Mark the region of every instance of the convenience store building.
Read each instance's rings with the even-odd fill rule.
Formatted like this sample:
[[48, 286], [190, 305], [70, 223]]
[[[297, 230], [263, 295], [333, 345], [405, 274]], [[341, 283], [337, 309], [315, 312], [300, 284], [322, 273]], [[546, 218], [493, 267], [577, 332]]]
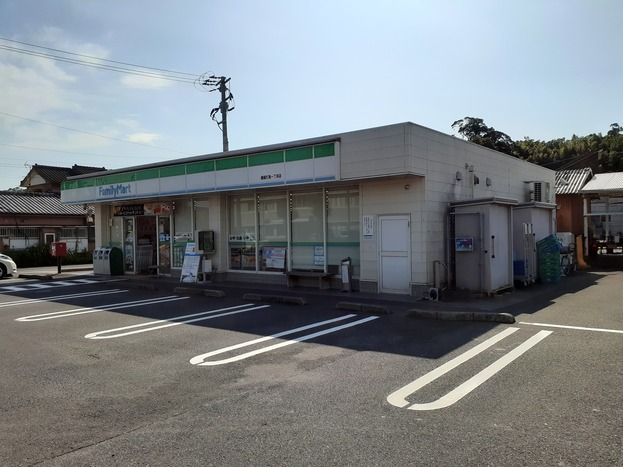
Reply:
[[[154, 271], [171, 275], [180, 274], [186, 242], [198, 241], [215, 279], [286, 284], [287, 273], [316, 272], [332, 276], [333, 286], [339, 286], [338, 266], [344, 257], [352, 258], [354, 283], [361, 291], [385, 293], [416, 294], [449, 281], [451, 256], [449, 203], [479, 199], [510, 199], [519, 202], [529, 201], [529, 185], [535, 181], [554, 188], [553, 171], [412, 123], [408, 122], [327, 136], [72, 177], [62, 184], [61, 198], [64, 203], [95, 205], [96, 246], [119, 246], [124, 252], [125, 273], [133, 274]], [[553, 190], [546, 201], [553, 202]]]

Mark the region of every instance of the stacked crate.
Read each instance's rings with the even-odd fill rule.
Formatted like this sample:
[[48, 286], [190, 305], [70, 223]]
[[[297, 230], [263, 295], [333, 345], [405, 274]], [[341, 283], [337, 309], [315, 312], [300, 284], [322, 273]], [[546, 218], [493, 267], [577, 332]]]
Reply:
[[538, 274], [539, 278], [542, 283], [554, 283], [560, 281], [560, 244], [555, 235], [551, 235], [541, 240], [536, 243], [537, 248]]

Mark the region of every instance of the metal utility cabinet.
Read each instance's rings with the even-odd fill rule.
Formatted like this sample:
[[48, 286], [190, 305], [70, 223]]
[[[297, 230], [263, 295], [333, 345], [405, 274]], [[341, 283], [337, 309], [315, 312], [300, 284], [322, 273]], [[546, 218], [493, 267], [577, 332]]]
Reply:
[[453, 242], [451, 246], [454, 266], [455, 288], [490, 294], [513, 287], [513, 227], [512, 207], [517, 204], [517, 200], [498, 198], [486, 198], [450, 203], [452, 233], [451, 237]]
[[536, 242], [554, 233], [554, 220], [556, 205], [542, 202], [529, 202], [519, 204], [513, 208], [513, 258], [514, 280], [527, 285], [535, 282], [537, 278], [537, 266]]

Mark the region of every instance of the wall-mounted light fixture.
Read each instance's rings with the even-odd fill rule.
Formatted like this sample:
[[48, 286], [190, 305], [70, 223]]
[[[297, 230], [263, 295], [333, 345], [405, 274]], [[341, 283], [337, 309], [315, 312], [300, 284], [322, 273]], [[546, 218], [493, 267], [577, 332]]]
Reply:
[[459, 171], [457, 171], [455, 175], [455, 180], [457, 181], [461, 181], [463, 177], [462, 173]]
[[491, 178], [487, 177], [486, 180], [486, 186], [489, 187], [492, 185], [492, 181]]
[[473, 178], [473, 183], [474, 185], [478, 185], [480, 183], [479, 178], [478, 176], [474, 175]]

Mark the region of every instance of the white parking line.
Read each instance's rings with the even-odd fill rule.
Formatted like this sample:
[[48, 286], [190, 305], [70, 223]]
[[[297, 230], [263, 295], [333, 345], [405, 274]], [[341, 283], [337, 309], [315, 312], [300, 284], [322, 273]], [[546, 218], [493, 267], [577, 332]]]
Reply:
[[531, 325], [533, 326], [550, 327], [557, 328], [578, 330], [589, 331], [610, 333], [623, 334], [623, 330], [600, 328], [585, 327], [575, 326], [562, 325], [541, 323], [525, 322], [518, 322], [517, 324]]
[[0, 308], [17, 306], [29, 304], [44, 303], [49, 303], [50, 300], [67, 300], [90, 297], [91, 296], [96, 296], [114, 294], [128, 292], [128, 290], [116, 289], [112, 289], [110, 290], [85, 292], [72, 294], [42, 297], [34, 299], [26, 299], [16, 300], [8, 302], [0, 303]]
[[67, 281], [49, 281], [44, 283], [38, 282], [31, 282], [17, 286], [0, 286], [0, 293], [7, 292], [14, 292], [35, 291], [41, 289], [54, 288], [72, 286], [76, 286], [88, 284], [95, 284], [113, 282], [121, 281], [125, 279], [110, 279], [106, 280], [88, 279], [74, 279]]
[[[452, 405], [475, 389], [535, 345], [552, 333], [552, 331], [541, 331], [536, 334], [454, 389], [440, 398], [430, 403], [413, 403], [407, 409], [420, 411], [441, 409]], [[419, 378], [394, 392], [387, 397], [387, 401], [394, 406], [402, 408], [410, 404], [406, 398], [463, 363], [469, 360], [506, 337], [516, 332], [519, 328], [508, 328]]]
[[[108, 339], [122, 337], [135, 334], [153, 331], [169, 327], [217, 318], [269, 307], [271, 305], [252, 306], [255, 304], [244, 304], [230, 307], [171, 318], [133, 325], [112, 329], [90, 333], [84, 336], [86, 339]], [[110, 333], [128, 330], [133, 329], [132, 331], [125, 332], [109, 335], [103, 335]], [[167, 323], [169, 324], [157, 325], [159, 323]], [[136, 329], [146, 327], [151, 326], [145, 329]]]
[[15, 321], [26, 322], [30, 322], [53, 319], [59, 318], [72, 317], [79, 315], [125, 308], [140, 307], [138, 306], [152, 305], [174, 301], [187, 299], [191, 297], [181, 297], [173, 295], [164, 297], [133, 301], [109, 304], [101, 306], [97, 308], [87, 307], [60, 311], [17, 318]]
[[294, 329], [278, 333], [273, 335], [260, 338], [223, 348], [193, 357], [190, 361], [191, 364], [202, 366], [215, 366], [242, 360], [256, 355], [274, 350], [283, 347], [308, 340], [354, 326], [356, 326], [379, 318], [379, 316], [373, 316], [303, 336], [295, 339], [289, 340], [260, 349], [229, 358], [215, 361], [205, 361], [209, 357], [263, 342], [299, 332], [357, 316], [354, 313], [336, 318], [311, 324]]

